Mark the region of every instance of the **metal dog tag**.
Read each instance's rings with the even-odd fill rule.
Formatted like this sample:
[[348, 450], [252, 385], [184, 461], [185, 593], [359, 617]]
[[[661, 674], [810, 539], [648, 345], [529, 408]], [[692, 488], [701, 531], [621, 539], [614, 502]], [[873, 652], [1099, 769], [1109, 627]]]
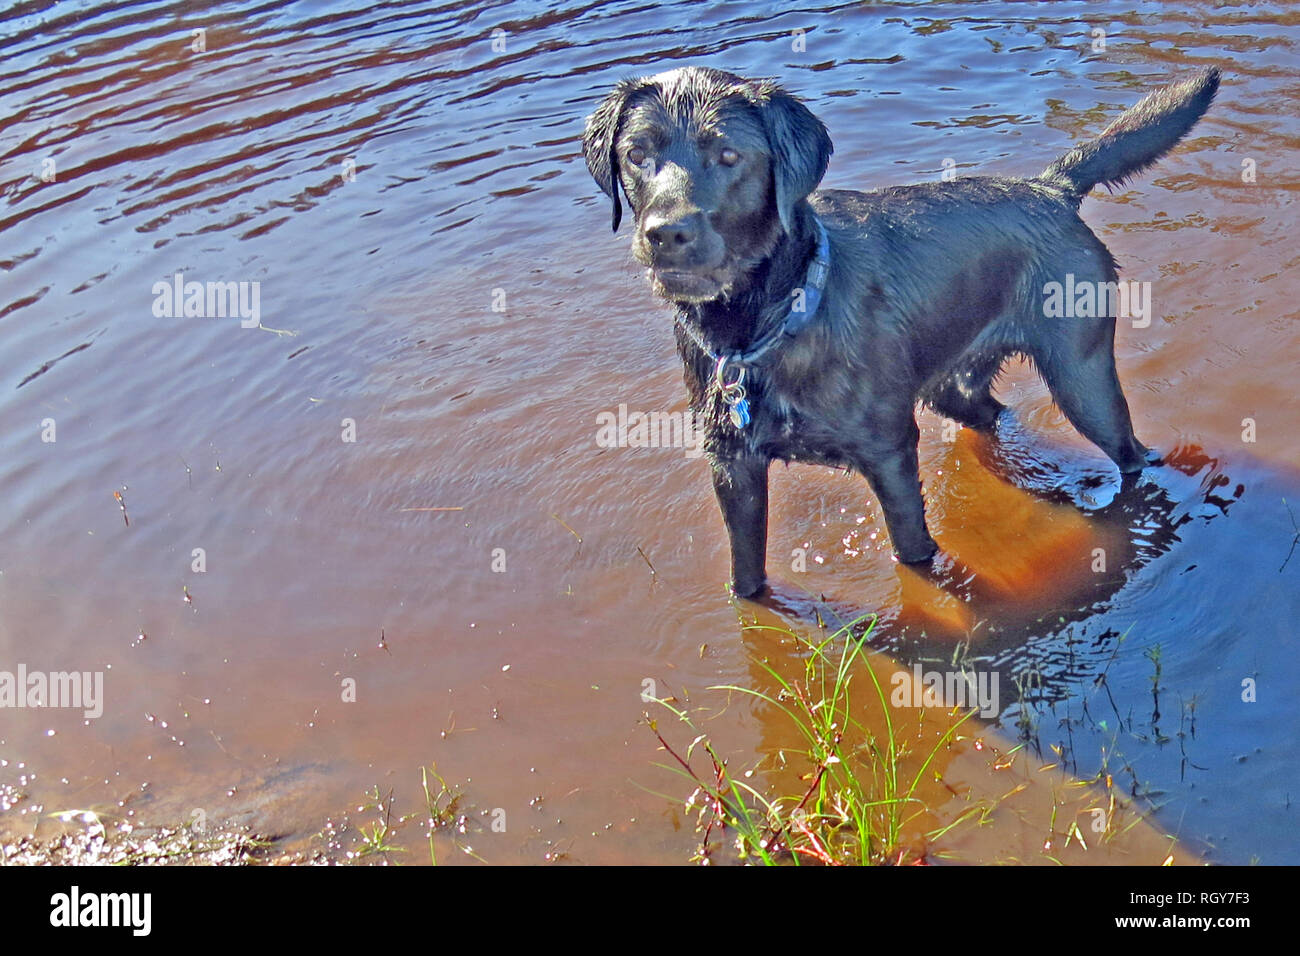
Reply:
[[745, 378], [745, 367], [740, 365], [738, 375], [734, 382], [726, 382], [726, 368], [730, 360], [726, 355], [718, 358], [715, 373], [715, 380], [723, 402], [727, 405], [731, 422], [738, 429], [746, 428], [751, 419], [749, 405], [743, 383]]

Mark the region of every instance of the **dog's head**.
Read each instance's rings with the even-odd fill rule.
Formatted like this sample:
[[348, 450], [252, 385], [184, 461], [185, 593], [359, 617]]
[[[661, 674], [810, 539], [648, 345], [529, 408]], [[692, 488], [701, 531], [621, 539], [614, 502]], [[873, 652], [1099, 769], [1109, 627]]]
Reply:
[[796, 207], [816, 188], [826, 170], [833, 147], [824, 125], [798, 100], [770, 83], [751, 81], [709, 68], [687, 68], [620, 83], [588, 119], [583, 140], [585, 158], [593, 178], [613, 202], [613, 229], [621, 222], [620, 188], [637, 220], [632, 254], [647, 267], [656, 292], [675, 302], [704, 302], [728, 296], [774, 249], [783, 232], [791, 231]]

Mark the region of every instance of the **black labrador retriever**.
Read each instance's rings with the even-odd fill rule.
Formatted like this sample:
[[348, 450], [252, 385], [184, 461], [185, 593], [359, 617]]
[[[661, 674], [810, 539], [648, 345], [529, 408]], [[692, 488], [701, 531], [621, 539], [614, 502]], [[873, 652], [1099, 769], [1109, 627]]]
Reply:
[[676, 341], [731, 545], [733, 589], [739, 596], [754, 597], [765, 589], [768, 467], [773, 458], [847, 467], [864, 475], [879, 498], [896, 557], [909, 563], [929, 561], [938, 549], [926, 526], [917, 461], [916, 401], [970, 427], [991, 428], [1003, 407], [990, 392], [1003, 360], [1016, 353], [1032, 359], [1066, 418], [1130, 476], [1157, 460], [1135, 437], [1112, 355], [1115, 323], [1123, 303], [1114, 258], [1077, 214], [1083, 197], [1097, 184], [1119, 185], [1166, 154], [1206, 111], [1219, 85], [1217, 68], [1155, 92], [1121, 115], [1100, 137], [1070, 151], [1034, 178], [973, 177], [870, 191], [816, 190], [833, 148], [825, 126], [799, 101], [776, 86], [708, 68], [686, 68], [620, 83], [587, 120], [582, 147], [591, 175], [612, 201], [614, 230], [621, 220], [620, 189], [637, 219], [632, 255], [645, 266], [655, 291], [677, 306]]

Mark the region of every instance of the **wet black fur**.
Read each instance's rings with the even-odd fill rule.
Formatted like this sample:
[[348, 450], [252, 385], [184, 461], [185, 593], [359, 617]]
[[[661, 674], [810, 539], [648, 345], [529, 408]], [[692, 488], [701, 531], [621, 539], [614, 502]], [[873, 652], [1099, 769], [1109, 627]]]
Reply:
[[1077, 214], [1083, 196], [1098, 183], [1120, 184], [1167, 153], [1209, 107], [1220, 80], [1215, 68], [1152, 94], [1118, 118], [1100, 137], [1069, 152], [1035, 178], [971, 177], [870, 191], [816, 190], [833, 148], [824, 126], [804, 105], [776, 87], [710, 69], [688, 68], [619, 84], [588, 120], [583, 149], [591, 174], [613, 203], [614, 229], [621, 219], [620, 190], [636, 217], [635, 257], [647, 266], [654, 287], [697, 327], [715, 352], [742, 349], [786, 315], [816, 247], [814, 210], [830, 234], [832, 266], [821, 308], [811, 326], [779, 350], [770, 366], [746, 372], [753, 419], [744, 431], [732, 426], [712, 380], [713, 362], [679, 327], [677, 341], [693, 411], [703, 427], [717, 495], [731, 541], [733, 588], [744, 597], [764, 591], [768, 467], [773, 458], [852, 468], [865, 476], [880, 500], [896, 555], [905, 563], [930, 560], [938, 548], [927, 530], [917, 466], [916, 401], [973, 428], [991, 428], [1003, 407], [990, 392], [1001, 362], [1014, 353], [1031, 357], [1069, 421], [1129, 475], [1139, 473], [1151, 456], [1134, 435], [1113, 358], [1115, 318], [1045, 318], [1043, 300], [1047, 282], [1116, 282], [1114, 258]]

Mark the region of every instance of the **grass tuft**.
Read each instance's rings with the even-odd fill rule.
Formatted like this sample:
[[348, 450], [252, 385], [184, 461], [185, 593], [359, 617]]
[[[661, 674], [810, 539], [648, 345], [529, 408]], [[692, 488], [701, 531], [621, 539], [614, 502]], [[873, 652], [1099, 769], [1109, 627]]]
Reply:
[[[800, 790], [772, 798], [733, 773], [686, 711], [665, 698], [655, 700], [694, 736], [687, 747], [674, 747], [649, 713], [643, 719], [675, 765], [659, 764], [695, 786], [685, 808], [696, 811], [701, 842], [694, 859], [707, 865], [718, 848], [714, 837], [730, 832], [740, 862], [749, 864], [894, 865], [926, 862], [905, 838], [905, 830], [926, 808], [916, 794], [936, 754], [950, 743], [974, 709], [949, 724], [924, 754], [909, 754], [881, 681], [866, 657], [865, 640], [876, 623], [870, 614], [821, 639], [811, 640], [789, 630], [776, 629], [796, 642], [802, 652], [803, 675], [790, 680], [765, 660], [754, 661], [775, 681], [772, 694], [731, 684], [709, 688], [747, 695], [781, 712], [802, 739], [803, 750], [781, 752], [788, 765], [792, 756], [804, 761]], [[852, 705], [864, 675], [885, 719], [883, 734], [863, 724]], [[986, 815], [980, 807], [972, 807], [943, 829]], [[854, 634], [855, 628], [871, 617], [866, 633]], [[709, 769], [696, 770], [701, 752]]]

